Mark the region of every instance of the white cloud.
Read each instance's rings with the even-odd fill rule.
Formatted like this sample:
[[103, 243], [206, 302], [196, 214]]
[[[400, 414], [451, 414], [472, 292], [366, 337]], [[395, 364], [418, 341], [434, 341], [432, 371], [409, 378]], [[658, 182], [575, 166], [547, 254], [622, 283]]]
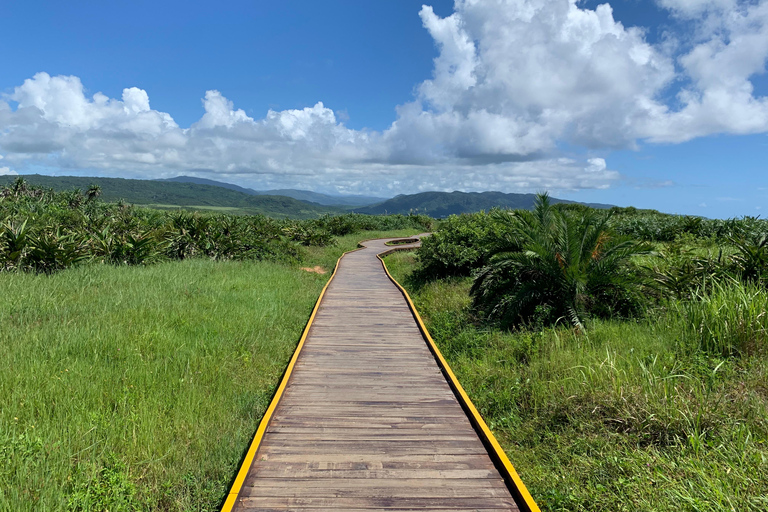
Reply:
[[205, 113], [196, 126], [200, 128], [208, 128], [223, 127], [230, 128], [238, 123], [251, 122], [254, 120], [247, 116], [243, 110], [234, 110], [233, 103], [221, 95], [220, 91], [211, 90], [206, 92], [203, 102]]
[[689, 18], [699, 16], [708, 11], [722, 11], [733, 10], [737, 4], [737, 0], [658, 0], [659, 5], [673, 11], [679, 16]]
[[[747, 134], [768, 131], [768, 99], [754, 97], [750, 77], [764, 72], [768, 51], [768, 1], [704, 0], [659, 0], [673, 15], [690, 20], [674, 38], [655, 46], [648, 43], [642, 28], [624, 26], [613, 18], [611, 6], [605, 3], [594, 10], [580, 8], [578, 0], [457, 0], [453, 15], [441, 19], [426, 5], [420, 13], [424, 25], [434, 39], [440, 53], [436, 59], [432, 78], [419, 85], [417, 100], [398, 109], [399, 118], [386, 134], [398, 159], [420, 161], [434, 157], [435, 153], [486, 160], [491, 154], [500, 159], [533, 158], [551, 150], [559, 140], [592, 148], [632, 147], [639, 141], [680, 142], [715, 133]], [[681, 86], [674, 105], [665, 103], [668, 89]]]
[[427, 6], [420, 13], [425, 27], [433, 37], [441, 53], [435, 60], [434, 77], [419, 85], [417, 101], [399, 109], [399, 119], [386, 134], [393, 142], [394, 151], [404, 159], [430, 156], [416, 150], [428, 145], [458, 157], [486, 159], [492, 155], [499, 159], [534, 158], [542, 152], [551, 151], [558, 140], [564, 139], [593, 148], [624, 147], [632, 145], [637, 137], [634, 127], [637, 118], [663, 107], [655, 101], [655, 94], [674, 79], [674, 62], [645, 41], [643, 30], [626, 28], [614, 20], [610, 6], [605, 4], [594, 10], [580, 9], [575, 0], [458, 1], [452, 16], [441, 19]]
[[690, 81], [677, 95], [683, 107], [676, 111], [664, 107], [645, 119], [639, 134], [654, 142], [680, 142], [715, 133], [748, 134], [768, 131], [768, 97], [755, 97], [751, 78], [766, 71], [765, 66], [768, 55], [768, 2], [764, 0], [755, 1], [717, 0], [659, 0], [661, 5], [670, 9], [673, 13], [694, 23], [695, 30], [685, 42], [689, 46], [677, 59], [682, 70], [681, 77]]
[[[217, 175], [255, 186], [298, 186], [350, 192], [404, 192], [427, 189], [515, 190], [603, 188], [620, 178], [599, 154], [607, 149], [632, 147], [641, 141], [678, 142], [715, 133], [751, 133], [768, 131], [768, 99], [755, 96], [750, 78], [764, 71], [768, 52], [768, 0], [656, 0], [672, 17], [684, 20], [679, 32], [658, 45], [648, 43], [643, 29], [617, 23], [608, 4], [585, 10], [577, 0], [456, 0], [455, 13], [442, 19], [427, 5], [418, 14], [438, 49], [431, 78], [416, 86], [414, 100], [396, 107], [396, 120], [383, 132], [349, 129], [335, 112], [320, 102], [302, 109], [265, 112], [264, 117], [250, 117], [216, 89], [204, 93], [202, 117], [188, 128], [179, 127], [170, 114], [151, 109], [148, 92], [135, 87], [125, 88], [119, 100], [98, 92], [88, 97], [79, 77], [36, 74], [0, 100], [0, 150], [16, 170], [32, 165], [150, 177], [182, 174]], [[590, 157], [564, 158], [558, 149], [561, 142], [588, 149]]]

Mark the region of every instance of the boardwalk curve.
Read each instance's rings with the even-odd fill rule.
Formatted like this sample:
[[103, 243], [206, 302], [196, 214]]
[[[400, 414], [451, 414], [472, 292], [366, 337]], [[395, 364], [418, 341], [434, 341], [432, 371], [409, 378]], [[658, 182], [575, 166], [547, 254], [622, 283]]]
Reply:
[[[311, 511], [317, 512], [386, 510], [479, 511], [539, 511], [521, 481], [435, 347], [406, 293], [390, 277], [377, 256], [394, 249], [385, 243], [394, 239], [381, 239], [363, 242], [364, 248], [344, 255], [323, 291], [272, 404], [265, 415], [222, 511]], [[417, 243], [395, 247], [415, 248]]]

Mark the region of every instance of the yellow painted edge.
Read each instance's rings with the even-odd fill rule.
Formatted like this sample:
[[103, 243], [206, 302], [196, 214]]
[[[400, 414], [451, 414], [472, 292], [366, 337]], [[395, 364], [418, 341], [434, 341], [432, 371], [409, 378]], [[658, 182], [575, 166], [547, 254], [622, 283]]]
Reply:
[[272, 400], [260, 423], [256, 433], [225, 502], [220, 512], [231, 512], [243, 485], [272, 416], [281, 398], [302, 349], [322, 300], [328, 287], [337, 273], [341, 259], [347, 254], [361, 249], [359, 248], [344, 253], [337, 261], [333, 274], [323, 288], [304, 330], [275, 395]]
[[378, 255], [385, 271], [389, 278], [400, 290], [406, 299], [423, 335], [428, 343], [439, 364], [450, 380], [453, 387], [459, 395], [460, 400], [473, 417], [475, 423], [480, 429], [482, 434], [495, 451], [495, 455], [506, 470], [507, 476], [511, 479], [530, 512], [540, 512], [540, 510], [505, 453], [461, 385], [429, 333], [413, 302], [405, 288], [396, 281], [389, 272], [383, 258], [388, 254], [399, 250], [395, 249], [390, 251], [386, 251]]

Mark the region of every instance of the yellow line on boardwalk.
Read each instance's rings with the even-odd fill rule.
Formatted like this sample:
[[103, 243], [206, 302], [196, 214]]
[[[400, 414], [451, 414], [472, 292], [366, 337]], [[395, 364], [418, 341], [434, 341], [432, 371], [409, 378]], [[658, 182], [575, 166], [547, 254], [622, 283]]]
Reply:
[[447, 362], [442, 355], [427, 329], [413, 302], [405, 288], [396, 281], [389, 272], [383, 258], [388, 254], [401, 250], [408, 250], [404, 248], [384, 252], [378, 255], [384, 269], [390, 279], [399, 289], [405, 297], [413, 315], [417, 322], [422, 333], [445, 375], [446, 375], [460, 402], [469, 413], [472, 421], [484, 441], [492, 447], [493, 451], [490, 455], [495, 458], [501, 467], [499, 469], [504, 479], [512, 489], [524, 503], [517, 503], [522, 510], [525, 506], [528, 512], [540, 512], [540, 510], [505, 453], [461, 385]]
[[282, 396], [297, 360], [303, 347], [326, 290], [337, 273], [341, 259], [346, 253], [354, 251], [347, 251], [338, 259], [332, 275], [324, 287], [314, 307], [308, 322], [305, 327], [300, 340], [287, 368], [276, 393], [262, 419], [252, 442], [226, 500], [220, 512], [231, 512], [252, 464], [272, 416]]

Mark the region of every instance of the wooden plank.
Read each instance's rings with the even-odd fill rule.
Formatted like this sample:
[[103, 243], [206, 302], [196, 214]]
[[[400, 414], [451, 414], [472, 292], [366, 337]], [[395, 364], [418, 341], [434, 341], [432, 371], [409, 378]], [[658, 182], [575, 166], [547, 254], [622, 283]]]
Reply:
[[515, 503], [511, 498], [456, 498], [452, 497], [434, 498], [406, 497], [372, 496], [364, 498], [308, 498], [286, 497], [249, 497], [238, 499], [244, 510], [252, 509], [261, 510], [268, 508], [278, 508], [303, 507], [299, 510], [308, 509], [333, 507], [337, 510], [353, 508], [373, 508], [381, 510], [401, 509], [410, 510], [419, 510], [439, 508], [455, 511], [460, 510], [474, 511], [478, 509], [517, 510]]
[[495, 469], [470, 469], [448, 470], [420, 469], [415, 470], [403, 469], [362, 469], [358, 470], [312, 469], [298, 469], [294, 468], [288, 469], [283, 467], [269, 468], [264, 467], [253, 470], [252, 475], [257, 478], [307, 478], [336, 480], [357, 478], [373, 481], [390, 478], [431, 480], [436, 479], [442, 480], [491, 479], [501, 482]]
[[[339, 462], [325, 460], [332, 457], [325, 456], [318, 461], [312, 461], [304, 454], [284, 454], [268, 457], [259, 458], [259, 469], [283, 469], [287, 471], [300, 470], [420, 470], [461, 470], [476, 469], [492, 470], [494, 466], [489, 460], [481, 455], [471, 456], [462, 455], [440, 456], [414, 456], [412, 461], [406, 461], [401, 457], [392, 457], [393, 460], [374, 460], [360, 456], [360, 461], [349, 461], [349, 456], [345, 455], [344, 460]], [[438, 457], [455, 459], [451, 461], [420, 460], [420, 458], [438, 458]]]
[[491, 484], [480, 485], [474, 480], [451, 480], [437, 479], [426, 482], [416, 479], [378, 479], [373, 482], [368, 480], [339, 478], [331, 480], [317, 479], [287, 479], [255, 478], [240, 497], [257, 497], [261, 496], [290, 497], [325, 498], [343, 497], [348, 498], [367, 498], [371, 496], [386, 496], [392, 498], [413, 498], [417, 492], [420, 498], [441, 498], [445, 497], [464, 498], [478, 498], [509, 497], [509, 492], [501, 480], [490, 480]]

